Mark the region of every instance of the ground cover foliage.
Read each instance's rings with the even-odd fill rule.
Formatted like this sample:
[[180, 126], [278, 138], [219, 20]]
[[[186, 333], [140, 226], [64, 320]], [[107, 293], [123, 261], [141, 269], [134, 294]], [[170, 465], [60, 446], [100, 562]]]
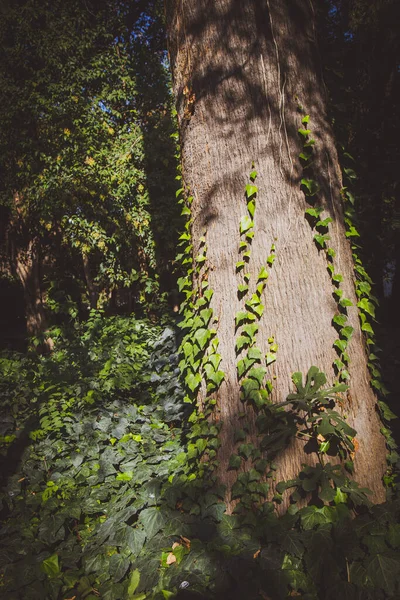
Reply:
[[[292, 490], [292, 508], [279, 519], [273, 502], [260, 503], [263, 493], [258, 483], [265, 466], [257, 457], [251, 470], [238, 476], [237, 496], [243, 496], [235, 515], [225, 515], [224, 492], [211, 472], [200, 478], [197, 458], [187, 448], [193, 444], [192, 407], [183, 402], [184, 394], [180, 383], [176, 335], [173, 324], [166, 327], [127, 317], [107, 317], [93, 310], [88, 321], [79, 325], [79, 335], [59, 332], [55, 353], [49, 357], [10, 355], [2, 356], [1, 419], [2, 488], [1, 577], [0, 597], [11, 599], [103, 598], [108, 600], [183, 597], [284, 598], [290, 595], [305, 598], [399, 598], [400, 505], [397, 500], [371, 508], [365, 492], [328, 464], [315, 466], [279, 488]], [[323, 379], [315, 368], [316, 383], [308, 379], [304, 387], [297, 376], [297, 391], [287, 400], [299, 425], [298, 404], [314, 402], [313, 419], [318, 413], [319, 403], [331, 404], [332, 390], [324, 392]], [[296, 501], [312, 492], [308, 505], [296, 509]], [[332, 488], [323, 478], [330, 466], [335, 484]], [[196, 438], [207, 440], [208, 431]], [[265, 480], [275, 475], [272, 469]], [[314, 418], [318, 428], [322, 420]]]

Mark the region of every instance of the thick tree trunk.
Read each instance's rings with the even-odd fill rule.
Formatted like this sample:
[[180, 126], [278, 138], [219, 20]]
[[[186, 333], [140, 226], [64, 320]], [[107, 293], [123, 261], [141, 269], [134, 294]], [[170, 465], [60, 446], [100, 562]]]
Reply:
[[[180, 129], [184, 180], [194, 198], [192, 206], [194, 255], [198, 253], [200, 236], [206, 235], [210, 286], [214, 291], [212, 305], [219, 320], [218, 335], [226, 380], [218, 392], [218, 408], [222, 422], [219, 477], [230, 487], [237, 475], [227, 470], [230, 455], [235, 451], [233, 432], [238, 426], [238, 415], [243, 412], [256, 440], [254, 409], [241, 402], [236, 370], [235, 339], [235, 315], [243, 306], [237, 295], [238, 277], [234, 268], [239, 256], [239, 219], [247, 213], [244, 192], [253, 160], [258, 172], [254, 237], [249, 268], [253, 283], [261, 266], [265, 264], [272, 243], [276, 244], [276, 259], [262, 297], [265, 308], [256, 345], [265, 352], [269, 349], [268, 339], [273, 335], [278, 345], [277, 361], [268, 368], [270, 379], [274, 378], [273, 401], [283, 401], [292, 390], [291, 373], [295, 371], [306, 373], [311, 365], [317, 365], [332, 382], [335, 378], [332, 363], [337, 356], [332, 344], [338, 336], [331, 323], [337, 308], [324, 254], [316, 248], [310, 226], [304, 216], [308, 205], [300, 186], [302, 167], [298, 158], [302, 145], [297, 131], [300, 125], [299, 104], [310, 114], [310, 123], [316, 143], [314, 168], [321, 190], [317, 201], [332, 218], [330, 244], [336, 251], [335, 270], [344, 276], [343, 290], [355, 305], [348, 309], [348, 322], [355, 330], [348, 349], [350, 357], [350, 391], [342, 409], [358, 433], [359, 447], [355, 459], [357, 481], [373, 491], [375, 501], [384, 501], [382, 478], [385, 468], [385, 447], [376, 410], [376, 399], [370, 387], [363, 336], [358, 321], [351, 250], [345, 236], [340, 195], [341, 177], [331, 129], [327, 119], [323, 84], [314, 35], [312, 4], [304, 0], [283, 1], [277, 0], [171, 0], [167, 5], [171, 62]], [[279, 471], [278, 481], [296, 476], [307, 459], [300, 442], [295, 440], [278, 459]]]

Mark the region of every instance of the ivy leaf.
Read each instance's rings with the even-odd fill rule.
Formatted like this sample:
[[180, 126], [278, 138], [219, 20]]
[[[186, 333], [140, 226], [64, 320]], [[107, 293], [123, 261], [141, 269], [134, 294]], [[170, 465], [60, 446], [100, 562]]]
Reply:
[[364, 298], [358, 302], [357, 305], [360, 309], [367, 313], [374, 318], [375, 318], [375, 305], [366, 298]]
[[339, 283], [343, 282], [343, 276], [340, 274], [334, 274], [332, 277], [332, 281], [336, 282], [334, 283]]
[[255, 211], [255, 202], [253, 201], [249, 201], [247, 204], [248, 211], [252, 219], [254, 217]]
[[345, 235], [347, 238], [354, 237], [360, 237], [360, 235], [359, 233], [354, 226], [350, 226], [348, 230], [346, 231]]
[[307, 129], [300, 128], [299, 127], [298, 132], [302, 137], [307, 138], [307, 137], [311, 132], [311, 130]]
[[266, 365], [268, 366], [273, 363], [277, 360], [277, 356], [276, 353], [268, 352], [266, 355]]
[[251, 343], [251, 339], [250, 339], [246, 336], [239, 336], [236, 341], [235, 345], [236, 353], [238, 354], [242, 349], [246, 347]]
[[211, 333], [209, 329], [201, 328], [200, 328], [196, 330], [194, 334], [194, 338], [199, 346], [201, 350], [203, 350], [208, 342], [211, 336]]
[[266, 368], [261, 366], [259, 366], [251, 369], [248, 374], [248, 377], [256, 380], [259, 384], [260, 387], [266, 374]]
[[318, 219], [320, 214], [322, 213], [324, 209], [322, 208], [312, 207], [314, 208], [307, 208], [305, 212], [307, 214], [315, 218], [316, 219]]
[[267, 280], [269, 276], [269, 274], [266, 268], [264, 267], [262, 267], [258, 275], [258, 276], [257, 280], [260, 281]]
[[241, 218], [240, 223], [240, 234], [244, 234], [245, 233], [254, 226], [254, 223], [252, 219], [247, 215]]
[[245, 188], [245, 192], [248, 199], [249, 199], [258, 192], [258, 188], [256, 185], [252, 184], [247, 184]]
[[381, 588], [383, 587], [386, 592], [390, 594], [394, 593], [396, 585], [398, 573], [400, 572], [400, 562], [398, 557], [394, 557], [388, 553], [383, 553], [370, 557], [365, 563], [366, 572], [376, 587]]
[[138, 523], [142, 525], [145, 532], [147, 538], [150, 539], [156, 535], [165, 525], [165, 518], [162, 512], [154, 507], [150, 507], [152, 508], [147, 508], [141, 511], [138, 519]]
[[268, 256], [267, 261], [268, 265], [271, 266], [272, 266], [276, 258], [276, 256], [272, 254]]
[[218, 389], [220, 386], [225, 377], [225, 373], [222, 371], [218, 371], [214, 373], [212, 373], [210, 374], [209, 379], [215, 386]]
[[333, 321], [336, 324], [340, 327], [343, 327], [347, 321], [347, 316], [342, 314], [334, 316]]
[[236, 327], [238, 327], [243, 323], [249, 321], [254, 321], [256, 317], [252, 314], [244, 311], [240, 311], [236, 314], [235, 321]]
[[138, 569], [135, 569], [131, 574], [129, 579], [129, 583], [127, 592], [128, 596], [128, 600], [132, 600], [132, 598], [139, 584], [140, 580], [140, 573]]
[[41, 566], [42, 570], [47, 574], [50, 579], [58, 577], [61, 572], [59, 562], [59, 558], [57, 554], [54, 554], [42, 561]]
[[256, 170], [252, 170], [251, 174], [250, 172], [249, 178], [253, 181], [255, 180], [257, 176], [257, 172]]
[[325, 235], [315, 234], [313, 240], [314, 238], [314, 240], [320, 248], [325, 248], [326, 244], [327, 241], [331, 239], [330, 238], [328, 235], [324, 234]]
[[386, 403], [382, 401], [378, 401], [378, 404], [382, 414], [383, 418], [387, 421], [389, 421], [398, 418], [390, 409]]
[[306, 195], [310, 196], [314, 196], [320, 189], [319, 185], [317, 184], [315, 180], [306, 178], [302, 178], [304, 179], [301, 179], [301, 185], [303, 185], [306, 189], [307, 190]]
[[233, 469], [237, 469], [241, 466], [242, 460], [241, 456], [237, 455], [231, 455], [229, 461], [229, 468]]
[[333, 346], [339, 350], [340, 352], [344, 352], [347, 346], [347, 342], [348, 341], [344, 340], [337, 339], [333, 344]]
[[235, 266], [236, 267], [236, 271], [239, 272], [244, 268], [245, 264], [245, 262], [243, 261], [238, 261]]
[[333, 220], [331, 217], [327, 217], [326, 219], [320, 220], [316, 223], [315, 227], [318, 227], [327, 228], [328, 226]]
[[253, 450], [253, 444], [241, 444], [238, 449], [239, 454], [243, 456], [243, 457], [247, 459], [250, 457]]
[[343, 170], [346, 175], [350, 180], [354, 180], [357, 179], [357, 176], [354, 170], [350, 168], [344, 168]]
[[249, 288], [247, 284], [239, 284], [238, 287], [238, 292], [241, 294], [245, 294], [247, 293]]
[[258, 348], [254, 347], [255, 348], [250, 348], [247, 355], [250, 360], [257, 361], [261, 361], [262, 357], [262, 353], [261, 352]]
[[210, 302], [214, 292], [213, 291], [212, 289], [207, 289], [203, 294], [204, 299], [209, 303]]
[[252, 341], [258, 331], [259, 327], [256, 323], [250, 323], [252, 324], [248, 324], [243, 327], [243, 333], [249, 337]]
[[202, 379], [200, 374], [196, 373], [194, 374], [190, 372], [190, 373], [187, 374], [185, 378], [185, 382], [186, 384], [193, 393], [197, 390], [201, 383]]
[[302, 124], [305, 125], [309, 122], [310, 117], [311, 116], [307, 114], [307, 115], [304, 116], [301, 121]]
[[351, 337], [354, 331], [354, 328], [350, 326], [344, 326], [340, 331], [340, 335], [346, 339], [349, 340]]
[[339, 372], [340, 370], [345, 368], [345, 365], [339, 358], [335, 360], [334, 359], [333, 363], [335, 367], [336, 367]]
[[339, 301], [339, 305], [344, 308], [346, 307], [353, 306], [353, 304], [350, 299], [346, 298], [347, 297], [342, 297]]

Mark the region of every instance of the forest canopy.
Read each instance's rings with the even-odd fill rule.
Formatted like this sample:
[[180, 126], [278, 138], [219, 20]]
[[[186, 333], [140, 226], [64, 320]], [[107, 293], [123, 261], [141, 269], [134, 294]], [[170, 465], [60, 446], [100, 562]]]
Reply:
[[[280, 598], [379, 600], [400, 598], [400, 507], [396, 482], [398, 467], [398, 312], [400, 284], [398, 175], [399, 153], [399, 5], [393, 0], [325, 0], [317, 5], [299, 0], [286, 7], [277, 0], [268, 0], [262, 10], [255, 2], [126, 0], [11, 0], [1, 3], [0, 124], [0, 291], [2, 299], [0, 350], [0, 597], [9, 600], [133, 600], [181, 598]], [[282, 244], [279, 221], [283, 215], [294, 246]], [[295, 268], [296, 252], [300, 260], [312, 273]], [[300, 321], [299, 330], [290, 329], [295, 316]]]

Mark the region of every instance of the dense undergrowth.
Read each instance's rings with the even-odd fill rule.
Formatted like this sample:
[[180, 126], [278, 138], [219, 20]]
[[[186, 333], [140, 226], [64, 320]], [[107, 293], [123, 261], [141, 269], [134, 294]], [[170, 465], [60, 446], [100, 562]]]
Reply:
[[[365, 493], [356, 488], [327, 499], [317, 485], [310, 504], [278, 518], [273, 502], [254, 502], [251, 507], [231, 516], [224, 514], [223, 489], [210, 475], [205, 479], [198, 478], [194, 461], [187, 457], [191, 406], [184, 403], [179, 377], [176, 335], [173, 325], [161, 327], [135, 318], [107, 317], [93, 311], [88, 321], [73, 333], [58, 332], [55, 352], [50, 356], [8, 354], [1, 357], [1, 450], [2, 466], [1, 597], [8, 600], [66, 599], [143, 600], [147, 598], [194, 597], [219, 598], [282, 598], [293, 596], [310, 599], [325, 598], [374, 599], [399, 598], [400, 505], [396, 499], [382, 506], [370, 507]], [[253, 482], [259, 500], [257, 462], [250, 471], [239, 476], [238, 481], [251, 491]], [[298, 490], [313, 488], [304, 478], [296, 484]]]

